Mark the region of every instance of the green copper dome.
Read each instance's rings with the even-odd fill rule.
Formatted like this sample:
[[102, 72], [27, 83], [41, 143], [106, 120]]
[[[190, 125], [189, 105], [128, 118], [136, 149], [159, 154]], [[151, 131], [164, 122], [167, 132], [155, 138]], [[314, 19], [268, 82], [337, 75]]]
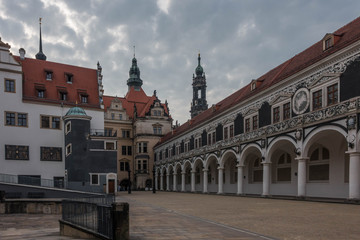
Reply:
[[75, 107], [69, 109], [65, 116], [87, 116], [86, 112], [80, 107], [75, 106]]
[[129, 87], [134, 86], [141, 87], [143, 83], [143, 82], [140, 78], [140, 71], [138, 66], [137, 65], [137, 61], [134, 55], [134, 58], [132, 60], [132, 65], [129, 71], [129, 80], [128, 78], [127, 84]]
[[200, 54], [199, 52], [198, 59], [198, 65], [195, 70], [196, 76], [202, 76], [203, 74], [203, 69], [200, 63], [201, 57], [200, 58]]

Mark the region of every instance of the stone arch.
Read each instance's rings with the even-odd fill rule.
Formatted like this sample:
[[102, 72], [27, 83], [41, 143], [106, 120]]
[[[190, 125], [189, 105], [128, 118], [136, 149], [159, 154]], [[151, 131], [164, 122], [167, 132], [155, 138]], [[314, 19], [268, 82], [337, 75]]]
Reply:
[[224, 167], [224, 164], [226, 160], [230, 157], [231, 159], [231, 157], [235, 157], [236, 159], [238, 158], [238, 154], [235, 154], [237, 153], [233, 150], [231, 149], [226, 151], [225, 151], [222, 155], [220, 159], [219, 164], [220, 167]]
[[253, 152], [257, 152], [261, 155], [262, 154], [262, 150], [259, 145], [255, 144], [256, 143], [252, 143], [248, 145], [243, 149], [243, 150], [241, 154], [241, 156], [239, 164], [241, 165], [245, 165], [245, 161], [247, 156]]
[[209, 155], [206, 159], [204, 163], [204, 164], [205, 169], [208, 169], [210, 163], [215, 160], [216, 165], [220, 164], [219, 163], [218, 157], [213, 153]]

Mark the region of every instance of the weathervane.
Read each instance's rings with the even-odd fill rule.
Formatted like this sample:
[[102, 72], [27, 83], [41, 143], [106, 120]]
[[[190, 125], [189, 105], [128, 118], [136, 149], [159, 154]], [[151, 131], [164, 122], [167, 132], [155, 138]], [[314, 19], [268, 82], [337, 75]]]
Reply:
[[41, 18], [40, 16], [39, 21], [40, 26], [41, 24], [42, 16]]

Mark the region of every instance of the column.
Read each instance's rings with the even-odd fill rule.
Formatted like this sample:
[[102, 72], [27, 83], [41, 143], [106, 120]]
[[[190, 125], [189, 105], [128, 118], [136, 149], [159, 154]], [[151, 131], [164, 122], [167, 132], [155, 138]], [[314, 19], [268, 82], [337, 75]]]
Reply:
[[195, 174], [196, 172], [195, 171], [191, 171], [191, 192], [195, 192]]
[[185, 174], [187, 173], [183, 172], [180, 174], [182, 174], [182, 178], [181, 189], [182, 192], [185, 192]]
[[243, 170], [244, 166], [242, 165], [237, 165], [237, 195], [239, 195], [243, 194]]
[[173, 177], [173, 191], [177, 191], [177, 173], [174, 172]]
[[208, 191], [208, 169], [203, 169], [203, 193], [207, 193]]
[[166, 191], [170, 191], [170, 174], [167, 173], [166, 176]]
[[218, 193], [216, 194], [223, 194], [223, 172], [224, 168], [222, 167], [218, 167]]
[[163, 185], [163, 173], [161, 173], [160, 176], [160, 190], [163, 191], [164, 190]]
[[269, 162], [263, 162], [263, 191], [262, 196], [266, 196], [270, 195], [270, 191], [269, 193], [270, 187], [270, 169], [271, 163]]
[[306, 168], [307, 160], [310, 158], [300, 158], [302, 157], [294, 159], [298, 161], [298, 197], [305, 197], [306, 195]]
[[156, 171], [155, 176], [155, 180], [154, 178], [155, 184], [155, 189], [158, 190], [158, 174]]
[[360, 199], [360, 152], [346, 152], [349, 153], [349, 199]]

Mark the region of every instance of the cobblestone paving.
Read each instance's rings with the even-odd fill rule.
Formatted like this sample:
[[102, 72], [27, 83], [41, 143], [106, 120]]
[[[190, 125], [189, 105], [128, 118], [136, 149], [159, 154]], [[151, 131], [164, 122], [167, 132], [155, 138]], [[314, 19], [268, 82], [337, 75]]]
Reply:
[[[170, 239], [168, 234], [179, 234], [179, 238], [173, 239], [241, 239], [238, 231], [233, 232], [229, 236], [221, 235], [217, 229], [221, 223], [226, 230], [227, 226], [251, 232], [278, 239], [293, 239], [298, 240], [307, 239], [360, 239], [360, 205], [332, 203], [286, 200], [256, 198], [199, 194], [160, 192], [153, 194], [149, 192], [133, 192], [132, 194], [122, 193], [118, 194], [118, 200], [129, 201], [131, 217], [130, 219], [132, 239]], [[200, 221], [196, 223], [189, 223], [191, 216]], [[145, 234], [150, 231], [154, 234], [153, 238]], [[165, 234], [163, 238], [157, 238], [161, 233]], [[213, 224], [207, 225], [205, 221], [209, 221]], [[187, 235], [187, 231], [192, 231], [191, 235]], [[202, 223], [207, 226], [199, 227]], [[145, 216], [148, 212], [152, 216]], [[145, 209], [151, 206], [153, 209]], [[139, 211], [143, 207], [143, 212]]]

